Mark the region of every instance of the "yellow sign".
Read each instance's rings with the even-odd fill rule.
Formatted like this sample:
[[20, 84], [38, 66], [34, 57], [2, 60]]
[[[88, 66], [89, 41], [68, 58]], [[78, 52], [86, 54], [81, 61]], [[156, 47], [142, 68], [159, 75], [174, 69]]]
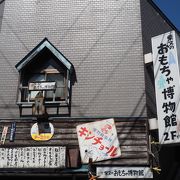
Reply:
[[36, 123], [32, 126], [31, 131], [31, 136], [33, 140], [40, 141], [46, 141], [51, 139], [54, 134], [54, 128], [52, 124], [50, 123], [46, 124], [48, 123], [41, 123], [41, 131], [43, 132], [40, 132], [40, 125], [39, 127], [38, 123]]

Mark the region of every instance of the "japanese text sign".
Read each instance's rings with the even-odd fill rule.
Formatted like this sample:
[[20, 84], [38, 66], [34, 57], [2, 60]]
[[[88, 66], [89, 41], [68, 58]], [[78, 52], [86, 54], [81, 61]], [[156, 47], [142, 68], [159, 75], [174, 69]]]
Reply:
[[43, 147], [28, 147], [8, 148], [0, 148], [0, 168], [65, 168], [66, 158], [66, 148], [57, 146], [56, 147], [52, 146], [47, 147], [49, 146]]
[[77, 131], [78, 138], [80, 150], [81, 158], [82, 163], [87, 163], [89, 162], [89, 158], [91, 158], [93, 162], [98, 161], [100, 161], [115, 158], [120, 157], [121, 153], [115, 125], [114, 119], [107, 119], [105, 120], [104, 120], [78, 125], [76, 129]]
[[8, 126], [4, 126], [1, 138], [0, 144], [4, 144], [6, 139], [6, 137], [8, 130]]
[[29, 83], [29, 90], [32, 90], [30, 91], [35, 90], [35, 91], [38, 90], [55, 90], [56, 86], [56, 82], [31, 82], [33, 83]]
[[161, 144], [167, 144], [176, 143], [180, 142], [180, 128], [178, 128], [180, 119], [179, 103], [180, 95], [180, 83], [179, 68], [179, 64], [178, 60], [180, 60], [180, 48], [180, 41], [178, 35], [173, 31], [166, 33], [152, 38], [153, 62], [154, 68], [155, 86], [156, 96], [157, 112], [158, 120], [159, 136], [159, 140]]
[[138, 179], [153, 178], [153, 174], [150, 168], [148, 167], [97, 167], [97, 173], [98, 178], [106, 178], [123, 179]]

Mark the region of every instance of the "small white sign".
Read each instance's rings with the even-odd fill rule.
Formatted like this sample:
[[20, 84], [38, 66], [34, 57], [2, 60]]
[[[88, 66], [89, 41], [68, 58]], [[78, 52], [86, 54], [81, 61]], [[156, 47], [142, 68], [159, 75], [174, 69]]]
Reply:
[[168, 32], [152, 38], [153, 62], [154, 67], [155, 87], [156, 95], [157, 113], [158, 117], [159, 139], [160, 144], [165, 144], [180, 143], [180, 105], [179, 101], [180, 97], [180, 77], [179, 72], [180, 50], [180, 39], [178, 35], [173, 31]]
[[33, 83], [29, 83], [29, 90], [33, 91], [36, 90], [55, 90], [56, 86], [56, 82], [31, 82]]
[[0, 168], [65, 168], [66, 162], [66, 148], [57, 146], [58, 147], [50, 146], [43, 146], [41, 147], [29, 147], [9, 148], [0, 148]]
[[78, 125], [76, 129], [77, 131], [78, 138], [80, 150], [81, 158], [82, 163], [88, 163], [91, 157], [93, 162], [116, 158], [120, 157], [121, 153], [120, 147], [117, 135], [114, 119], [105, 119], [107, 120], [103, 120], [84, 124]]
[[4, 144], [6, 139], [6, 137], [8, 130], [8, 126], [4, 126], [3, 131], [1, 137], [1, 139], [0, 144]]
[[97, 174], [98, 178], [106, 178], [123, 179], [132, 179], [137, 178], [135, 179], [148, 178], [153, 178], [153, 174], [150, 168], [148, 167], [97, 167], [96, 172], [96, 176]]

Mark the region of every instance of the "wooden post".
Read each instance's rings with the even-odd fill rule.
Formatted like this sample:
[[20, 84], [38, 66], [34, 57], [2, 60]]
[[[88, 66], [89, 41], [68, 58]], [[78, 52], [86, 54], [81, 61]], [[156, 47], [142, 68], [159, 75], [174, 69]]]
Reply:
[[92, 158], [89, 158], [88, 169], [88, 179], [91, 180], [97, 180], [97, 178], [98, 176], [93, 175], [93, 174], [92, 170], [93, 172], [92, 167]]

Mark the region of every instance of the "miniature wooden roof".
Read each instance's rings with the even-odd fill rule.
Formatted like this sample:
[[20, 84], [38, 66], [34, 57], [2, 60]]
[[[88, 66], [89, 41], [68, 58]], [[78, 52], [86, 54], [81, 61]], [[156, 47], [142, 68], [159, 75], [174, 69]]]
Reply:
[[33, 49], [19, 62], [15, 65], [16, 69], [19, 71], [20, 71], [28, 64], [34, 60], [36, 59], [34, 58], [46, 48], [53, 54], [51, 55], [53, 55], [66, 67], [71, 73], [74, 69], [73, 65], [57, 48], [46, 38], [45, 38]]

